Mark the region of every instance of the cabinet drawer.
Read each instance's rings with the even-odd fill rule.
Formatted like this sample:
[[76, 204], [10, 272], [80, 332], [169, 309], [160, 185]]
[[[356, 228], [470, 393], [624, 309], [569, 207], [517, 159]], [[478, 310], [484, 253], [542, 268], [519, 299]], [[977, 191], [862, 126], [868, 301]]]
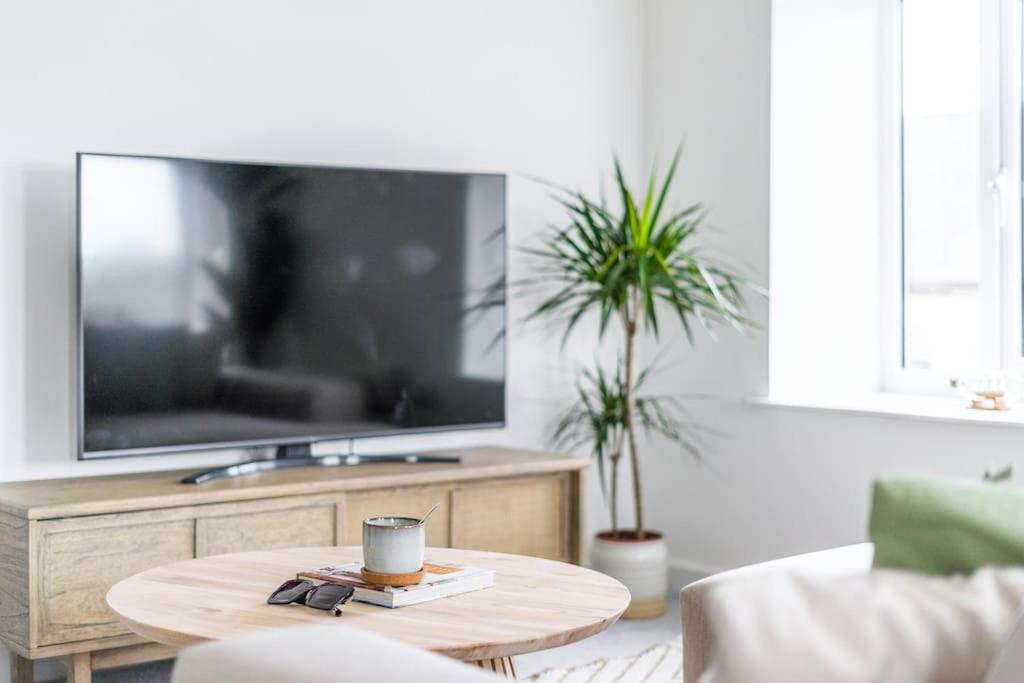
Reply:
[[548, 476], [499, 481], [461, 487], [452, 492], [452, 547], [521, 554], [559, 560], [569, 560], [571, 554], [568, 545], [567, 522], [569, 518], [568, 481], [565, 476]]
[[395, 489], [359, 494], [350, 494], [346, 501], [341, 526], [340, 545], [360, 545], [362, 541], [362, 521], [367, 518], [379, 516], [407, 516], [419, 518], [435, 503], [440, 503], [438, 508], [428, 521], [426, 533], [426, 545], [433, 547], [449, 547], [449, 490], [439, 487], [426, 487], [409, 489]]
[[244, 512], [220, 516], [202, 517], [196, 520], [196, 557], [244, 551], [309, 546], [330, 546], [335, 544], [335, 507], [332, 503], [287, 509]]
[[37, 603], [39, 610], [32, 644], [38, 646], [120, 635], [130, 633], [107, 607], [105, 596], [110, 587], [124, 578], [153, 567], [192, 558], [194, 549], [194, 522], [190, 519], [161, 519], [146, 512], [120, 515], [40, 522], [39, 526]]

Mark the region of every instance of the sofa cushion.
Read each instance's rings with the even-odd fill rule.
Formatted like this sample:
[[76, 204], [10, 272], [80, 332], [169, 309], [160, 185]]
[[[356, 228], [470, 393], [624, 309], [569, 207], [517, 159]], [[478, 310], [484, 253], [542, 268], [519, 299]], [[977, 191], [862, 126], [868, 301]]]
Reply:
[[982, 566], [1003, 566], [1024, 565], [1024, 489], [1013, 485], [924, 477], [894, 477], [879, 478], [874, 485], [868, 534], [875, 545], [874, 565], [878, 567], [906, 569], [938, 574], [969, 573]]
[[984, 569], [968, 577], [933, 577], [901, 571], [877, 571], [861, 576], [836, 577], [783, 573], [733, 581], [715, 586], [707, 596], [708, 619], [716, 646], [712, 664], [702, 683], [735, 683], [760, 680], [827, 681], [834, 683], [966, 683], [983, 681], [987, 671], [1018, 618], [1024, 595], [1024, 569]]

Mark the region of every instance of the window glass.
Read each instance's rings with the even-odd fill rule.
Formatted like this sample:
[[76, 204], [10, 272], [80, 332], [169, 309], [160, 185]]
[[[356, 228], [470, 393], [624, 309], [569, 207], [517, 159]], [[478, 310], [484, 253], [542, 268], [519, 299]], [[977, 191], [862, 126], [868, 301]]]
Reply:
[[944, 371], [978, 368], [981, 364], [980, 227], [983, 182], [981, 164], [981, 0], [904, 0], [902, 45], [903, 213], [903, 363], [906, 368]]

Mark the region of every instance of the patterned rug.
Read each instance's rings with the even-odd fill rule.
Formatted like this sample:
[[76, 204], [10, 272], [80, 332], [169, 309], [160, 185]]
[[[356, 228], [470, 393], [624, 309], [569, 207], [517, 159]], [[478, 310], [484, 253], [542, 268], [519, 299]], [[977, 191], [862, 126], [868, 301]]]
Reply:
[[655, 645], [634, 656], [619, 658], [605, 658], [575, 667], [549, 669], [526, 679], [538, 683], [668, 683], [682, 681], [682, 654], [681, 641]]

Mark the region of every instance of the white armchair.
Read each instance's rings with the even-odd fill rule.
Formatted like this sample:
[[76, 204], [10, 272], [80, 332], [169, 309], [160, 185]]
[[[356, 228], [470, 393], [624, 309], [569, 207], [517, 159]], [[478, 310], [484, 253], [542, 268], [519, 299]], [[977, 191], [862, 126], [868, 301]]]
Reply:
[[179, 655], [173, 669], [172, 683], [291, 683], [407, 683], [411, 681], [445, 681], [451, 683], [493, 683], [500, 679], [493, 674], [468, 664], [341, 623], [332, 623], [259, 632], [222, 641], [204, 643], [184, 649]]

